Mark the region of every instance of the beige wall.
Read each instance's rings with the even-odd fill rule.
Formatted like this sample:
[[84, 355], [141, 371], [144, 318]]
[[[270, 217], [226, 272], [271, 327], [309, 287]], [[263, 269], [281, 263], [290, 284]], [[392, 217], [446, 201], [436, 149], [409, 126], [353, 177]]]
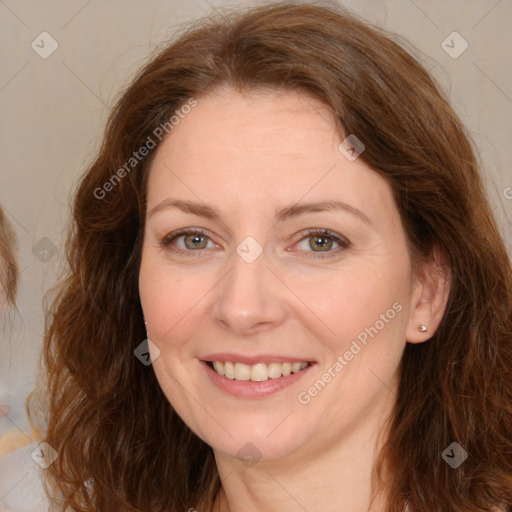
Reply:
[[[2, 0], [0, 4], [0, 32], [2, 36], [0, 78], [1, 133], [0, 140], [0, 200], [18, 234], [21, 284], [18, 300], [20, 315], [8, 340], [3, 340], [0, 358], [0, 402], [7, 401], [13, 410], [8, 418], [0, 418], [0, 437], [6, 430], [17, 427], [28, 432], [23, 402], [34, 380], [43, 331], [42, 295], [54, 282], [62, 263], [63, 234], [69, 215], [69, 200], [78, 179], [97, 148], [108, 109], [116, 95], [153, 48], [172, 34], [178, 24], [226, 4], [209, 0], [153, 0], [145, 2], [129, 0], [48, 0], [44, 1]], [[492, 0], [350, 0], [343, 3], [371, 21], [404, 36], [420, 49], [426, 64], [450, 94], [457, 111], [473, 133], [485, 166], [491, 198], [510, 248], [512, 208], [512, 146], [512, 75], [510, 63], [512, 2]], [[455, 60], [441, 48], [442, 41], [454, 31], [460, 33], [470, 47]], [[57, 50], [44, 60], [31, 46], [32, 40], [38, 53], [50, 52], [52, 43], [48, 36], [38, 37], [45, 30], [58, 44]], [[460, 41], [454, 40], [452, 52], [460, 48]]]

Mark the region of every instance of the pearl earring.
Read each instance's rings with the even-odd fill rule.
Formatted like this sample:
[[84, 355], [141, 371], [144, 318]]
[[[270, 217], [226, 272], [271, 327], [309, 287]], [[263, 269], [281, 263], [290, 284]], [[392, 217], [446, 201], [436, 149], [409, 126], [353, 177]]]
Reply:
[[421, 324], [419, 326], [419, 330], [421, 333], [425, 333], [427, 331], [427, 327], [425, 325]]

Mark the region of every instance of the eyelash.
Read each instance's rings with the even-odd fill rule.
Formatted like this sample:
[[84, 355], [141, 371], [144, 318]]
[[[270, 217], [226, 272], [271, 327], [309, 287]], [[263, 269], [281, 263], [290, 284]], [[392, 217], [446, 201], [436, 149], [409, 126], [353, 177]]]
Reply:
[[[339, 244], [339, 248], [329, 251], [318, 251], [302, 251], [305, 252], [310, 252], [314, 254], [313, 258], [318, 258], [322, 259], [332, 257], [341, 251], [350, 248], [352, 244], [345, 238], [327, 229], [308, 229], [303, 234], [304, 236], [296, 243], [298, 243], [308, 238], [315, 237], [325, 237]], [[162, 239], [161, 244], [164, 248], [168, 249], [172, 242], [184, 235], [200, 235], [206, 237], [211, 241], [206, 231], [200, 228], [194, 229], [182, 229], [169, 234]], [[201, 256], [203, 251], [207, 249], [187, 250], [174, 248], [170, 251], [177, 253], [184, 254], [188, 256], [197, 257]]]

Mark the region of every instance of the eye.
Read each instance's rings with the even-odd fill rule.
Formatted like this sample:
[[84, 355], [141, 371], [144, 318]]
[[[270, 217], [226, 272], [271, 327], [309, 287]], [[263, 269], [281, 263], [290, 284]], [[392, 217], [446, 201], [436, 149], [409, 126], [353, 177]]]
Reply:
[[305, 233], [308, 235], [301, 239], [297, 245], [300, 250], [305, 252], [324, 253], [315, 255], [314, 257], [328, 257], [346, 249], [351, 246], [350, 242], [344, 237], [326, 229], [316, 230], [309, 230]]
[[[327, 229], [312, 229], [306, 231], [305, 235], [296, 245], [301, 252], [315, 253], [313, 257], [321, 258], [335, 256], [340, 252], [350, 247], [351, 243], [344, 237]], [[210, 239], [206, 232], [199, 228], [194, 229], [183, 229], [169, 234], [162, 240], [161, 245], [165, 248], [175, 253], [179, 253], [191, 255], [196, 252], [199, 257], [203, 250], [209, 249], [217, 247]]]
[[163, 246], [175, 252], [192, 252], [210, 248], [215, 246], [203, 230], [199, 229], [189, 230], [184, 229], [167, 235], [162, 241]]

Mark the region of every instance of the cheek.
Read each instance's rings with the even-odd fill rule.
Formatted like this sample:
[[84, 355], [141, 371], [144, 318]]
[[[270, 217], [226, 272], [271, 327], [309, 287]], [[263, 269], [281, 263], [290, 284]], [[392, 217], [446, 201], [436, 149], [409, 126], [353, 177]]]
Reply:
[[180, 339], [186, 339], [186, 330], [192, 330], [197, 328], [197, 322], [191, 321], [200, 314], [202, 300], [211, 288], [214, 282], [212, 276], [191, 271], [172, 269], [162, 263], [161, 258], [156, 258], [146, 255], [142, 261], [139, 276], [139, 291], [142, 308], [148, 328], [148, 332], [155, 341], [162, 340], [173, 343], [178, 344]]
[[377, 400], [382, 392], [391, 387], [405, 346], [407, 284], [407, 276], [395, 272], [384, 275], [370, 266], [365, 266], [365, 272], [358, 272], [354, 266], [347, 273], [325, 283], [329, 291], [328, 300], [310, 286], [310, 303], [323, 304], [321, 312], [316, 311], [326, 324], [324, 329], [316, 331], [316, 339], [320, 341], [323, 356], [317, 375], [305, 384], [299, 397], [300, 404], [314, 402], [312, 410], [323, 411], [332, 423], [344, 424], [345, 417], [351, 417]]
[[311, 310], [318, 321], [317, 334], [324, 333], [320, 338], [333, 351], [339, 353], [359, 335], [364, 342], [365, 329], [377, 325], [378, 332], [398, 332], [403, 326], [401, 311], [405, 310], [408, 276], [400, 272], [384, 271], [382, 266], [365, 261], [346, 265], [337, 271], [323, 277], [317, 276], [316, 281], [297, 279], [293, 286], [296, 293]]

